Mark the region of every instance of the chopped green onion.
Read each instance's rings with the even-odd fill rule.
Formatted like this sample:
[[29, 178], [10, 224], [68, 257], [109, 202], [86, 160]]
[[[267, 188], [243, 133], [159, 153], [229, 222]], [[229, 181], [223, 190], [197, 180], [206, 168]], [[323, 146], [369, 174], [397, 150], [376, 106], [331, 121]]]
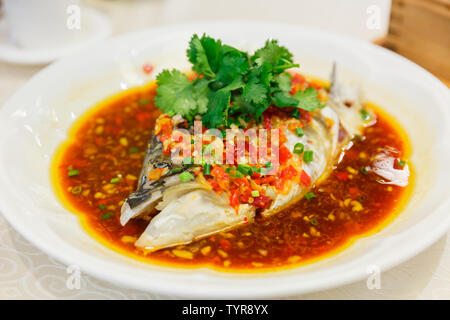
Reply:
[[210, 153], [212, 152], [213, 146], [210, 144], [205, 144], [207, 145], [203, 145], [202, 148], [202, 153], [206, 153], [204, 152]]
[[256, 167], [251, 169], [254, 171], [254, 172], [262, 174], [266, 174], [273, 169], [273, 166], [271, 162], [270, 161], [266, 163], [264, 167], [258, 168]]
[[247, 164], [238, 164], [237, 166], [237, 170], [243, 174], [246, 175], [252, 176], [253, 174], [253, 168]]
[[231, 177], [236, 178], [241, 178], [243, 177], [241, 173], [234, 168], [230, 167], [226, 169], [226, 171]]
[[296, 144], [295, 144], [293, 152], [297, 154], [299, 154], [303, 153], [304, 149], [304, 145], [302, 143], [298, 143]]
[[182, 173], [179, 176], [180, 181], [185, 182], [187, 182], [194, 179], [194, 177], [190, 172], [186, 171]]
[[258, 190], [255, 190], [251, 191], [252, 198], [253, 197], [259, 197], [260, 195]]
[[291, 116], [297, 119], [300, 119], [301, 113], [299, 109], [297, 108], [296, 108], [292, 111]]
[[398, 166], [401, 168], [403, 168], [405, 166], [406, 162], [405, 160], [401, 160], [398, 162]]
[[304, 132], [302, 128], [296, 128], [296, 133], [298, 137], [302, 137], [304, 134]]
[[140, 106], [146, 105], [151, 101], [148, 99], [143, 98], [141, 99], [140, 99], [138, 103]]
[[68, 171], [68, 176], [70, 177], [79, 175], [79, 171], [74, 169], [72, 169]]
[[309, 150], [310, 151], [304, 151], [303, 158], [303, 160], [307, 163], [313, 161], [313, 151]]
[[211, 164], [207, 163], [204, 166], [204, 175], [210, 175], [211, 173]]
[[102, 220], [106, 220], [112, 217], [114, 214], [110, 212], [104, 214], [100, 217]]
[[71, 194], [77, 195], [81, 193], [83, 189], [82, 186], [74, 186], [71, 191], [73, 193]]
[[310, 200], [316, 197], [316, 195], [312, 192], [308, 192], [305, 194], [305, 198], [308, 200]]
[[180, 167], [176, 167], [178, 168], [174, 168], [170, 171], [173, 173], [176, 173], [181, 171], [183, 169]]
[[171, 117], [175, 115], [174, 111], [170, 110], [171, 111], [167, 112], [167, 114], [170, 118]]
[[313, 217], [313, 218], [310, 219], [310, 224], [314, 226], [317, 226], [319, 223], [317, 219]]
[[129, 150], [129, 153], [138, 153], [139, 152], [139, 148], [135, 147], [131, 147]]
[[371, 117], [369, 113], [366, 111], [368, 110], [362, 109], [360, 111], [362, 119], [365, 121], [367, 121], [371, 119]]
[[365, 166], [362, 167], [361, 166], [359, 170], [362, 175], [368, 175], [369, 173], [369, 168]]
[[104, 204], [102, 203], [98, 205], [98, 208], [101, 210], [103, 210], [107, 208], [108, 207]]
[[183, 159], [183, 165], [186, 166], [190, 166], [192, 163], [192, 159], [191, 157], [187, 157]]
[[120, 179], [119, 177], [115, 177], [111, 179], [110, 182], [111, 183], [117, 183], [121, 180]]

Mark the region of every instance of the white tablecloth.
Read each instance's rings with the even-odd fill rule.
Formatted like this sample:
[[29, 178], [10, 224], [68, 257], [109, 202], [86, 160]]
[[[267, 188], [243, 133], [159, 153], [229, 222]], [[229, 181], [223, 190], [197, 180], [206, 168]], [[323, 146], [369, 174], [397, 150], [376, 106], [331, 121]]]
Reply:
[[[66, 285], [67, 277], [66, 266], [48, 256], [27, 241], [9, 225], [0, 214], [0, 299], [151, 299], [164, 298], [164, 296], [122, 288], [96, 279], [81, 272], [81, 289], [70, 290]], [[450, 299], [450, 238], [448, 233], [430, 248], [408, 261], [382, 274], [380, 289], [369, 290], [364, 281], [326, 291], [295, 297], [302, 299]], [[230, 13], [224, 12], [224, 6], [219, 10], [207, 12], [202, 11], [206, 2], [198, 0], [186, 6], [186, 1], [164, 0], [129, 0], [125, 1], [113, 0], [91, 0], [86, 2], [102, 11], [110, 17], [116, 34], [151, 26], [177, 22], [208, 18], [213, 19], [235, 17]], [[0, 63], [0, 107], [8, 97], [42, 67], [13, 66]], [[256, 14], [252, 15], [254, 19], [268, 18], [272, 14], [268, 8], [264, 8], [265, 1], [254, 1], [260, 4]], [[353, 36], [374, 40], [379, 34], [358, 32]], [[353, 26], [341, 22], [342, 32], [352, 33]], [[240, 0], [244, 9], [250, 7], [251, 0]], [[239, 14], [237, 18], [249, 17], [249, 10]], [[377, 1], [382, 8], [390, 1], [381, 0]], [[338, 25], [339, 17], [334, 16], [334, 25]], [[349, 1], [340, 1], [341, 6]], [[283, 21], [278, 17], [277, 21]], [[293, 19], [292, 15], [287, 18]], [[326, 19], [315, 19], [321, 21]]]

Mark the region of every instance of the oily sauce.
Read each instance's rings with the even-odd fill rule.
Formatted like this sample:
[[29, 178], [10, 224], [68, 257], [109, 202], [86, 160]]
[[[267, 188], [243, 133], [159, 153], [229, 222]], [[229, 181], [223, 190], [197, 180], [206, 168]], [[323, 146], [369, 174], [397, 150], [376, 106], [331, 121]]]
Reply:
[[297, 265], [329, 254], [344, 246], [357, 236], [376, 231], [397, 212], [404, 200], [407, 188], [386, 184], [375, 174], [367, 169], [379, 151], [388, 149], [396, 155], [398, 163], [402, 164], [407, 154], [405, 143], [399, 130], [381, 113], [377, 113], [376, 121], [364, 131], [363, 136], [353, 140], [352, 145], [345, 153], [329, 176], [311, 190], [316, 197], [308, 200], [304, 199], [279, 213], [265, 219], [257, 214], [256, 221], [226, 232], [219, 233], [186, 245], [161, 250], [151, 253], [135, 248], [134, 242], [148, 225], [149, 220], [133, 219], [124, 227], [119, 222], [120, 208], [124, 200], [136, 187], [148, 141], [151, 136], [154, 122], [160, 113], [152, 104], [156, 86], [152, 84], [145, 87], [129, 90], [107, 100], [82, 117], [71, 130], [69, 139], [59, 149], [53, 163], [52, 172], [55, 189], [64, 203], [73, 211], [81, 215], [83, 223], [87, 230], [103, 243], [118, 251], [155, 263], [183, 266], [206, 266], [229, 270], [252, 270]]

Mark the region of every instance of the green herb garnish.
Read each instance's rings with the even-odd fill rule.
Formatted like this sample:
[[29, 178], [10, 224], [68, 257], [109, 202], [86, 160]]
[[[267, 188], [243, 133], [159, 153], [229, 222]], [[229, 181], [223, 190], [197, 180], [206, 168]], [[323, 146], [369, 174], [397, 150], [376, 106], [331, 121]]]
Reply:
[[367, 110], [363, 109], [360, 110], [360, 111], [362, 119], [365, 121], [367, 121], [371, 119], [371, 117]]
[[70, 169], [68, 172], [68, 176], [70, 177], [77, 176], [79, 175], [79, 171], [74, 169]]
[[308, 192], [304, 195], [307, 200], [312, 200], [310, 199], [316, 198], [316, 195], [312, 192]]
[[135, 147], [131, 147], [129, 150], [129, 153], [138, 153], [139, 152], [139, 148]]
[[213, 146], [210, 144], [205, 144], [207, 145], [203, 145], [202, 148], [202, 154], [211, 154], [211, 153], [213, 150]]
[[106, 220], [112, 217], [114, 214], [110, 212], [106, 213], [100, 216], [102, 217], [99, 217], [103, 220]]
[[237, 169], [230, 167], [225, 170], [231, 177], [236, 178], [241, 178], [244, 176], [238, 171], [237, 170]]
[[258, 190], [255, 190], [251, 191], [252, 198], [253, 197], [259, 197], [260, 195]]
[[296, 128], [296, 133], [298, 137], [300, 137], [304, 136], [304, 132], [302, 128]]
[[309, 150], [310, 151], [304, 151], [303, 158], [303, 160], [307, 163], [308, 163], [312, 161], [313, 161], [313, 151]]
[[291, 95], [291, 77], [285, 70], [299, 66], [293, 62], [293, 56], [288, 49], [278, 44], [278, 40], [267, 40], [264, 46], [251, 55], [235, 48], [224, 44], [219, 40], [204, 35], [200, 37], [194, 33], [190, 41], [187, 56], [192, 65], [192, 70], [196, 72], [196, 77], [191, 82], [184, 73], [177, 70], [163, 70], [157, 77], [157, 94], [154, 100], [156, 107], [169, 114], [179, 114], [191, 122], [196, 114], [202, 115], [202, 123], [209, 128], [225, 128], [233, 124], [239, 125], [240, 121], [255, 120], [259, 122], [264, 111], [272, 105], [279, 107], [296, 107], [293, 116], [300, 118], [299, 108], [309, 111], [322, 107], [317, 90], [310, 88]]
[[313, 218], [310, 219], [310, 224], [314, 226], [317, 226], [319, 223], [317, 219], [313, 217]]
[[323, 106], [321, 102], [318, 98], [318, 92], [315, 88], [309, 87], [305, 89], [306, 90], [295, 92], [294, 96], [299, 102], [297, 106], [299, 108], [308, 111], [313, 111], [319, 108], [322, 108]]
[[181, 171], [183, 169], [181, 167], [178, 167], [174, 168], [170, 171], [173, 173], [177, 173]]
[[211, 164], [207, 163], [204, 166], [204, 175], [210, 175], [211, 173]]
[[369, 168], [365, 166], [361, 166], [359, 170], [362, 175], [368, 175], [369, 173]]
[[398, 162], [398, 167], [403, 168], [405, 166], [406, 162], [405, 160], [401, 160], [399, 161]]
[[183, 182], [187, 182], [194, 179], [194, 177], [190, 172], [186, 171], [182, 173], [179, 176], [180, 181]]
[[298, 143], [296, 144], [295, 145], [293, 151], [294, 153], [299, 154], [303, 153], [304, 149], [304, 145], [302, 143]]
[[72, 194], [77, 195], [81, 193], [83, 189], [82, 186], [77, 185], [79, 186], [74, 186], [71, 190]]
[[139, 100], [138, 103], [141, 107], [142, 106], [146, 105], [150, 103], [150, 100], [145, 98], [143, 98]]
[[110, 182], [111, 183], [116, 183], [120, 182], [120, 178], [119, 177], [115, 177], [111, 179]]
[[101, 210], [103, 210], [107, 208], [108, 207], [104, 204], [102, 203], [98, 205], [98, 208]]
[[252, 176], [254, 171], [252, 167], [247, 164], [238, 164], [237, 166], [237, 170], [243, 174], [246, 175]]
[[190, 167], [188, 166], [192, 165], [193, 162], [191, 157], [185, 157], [182, 162], [183, 164], [183, 166]]
[[291, 115], [293, 118], [300, 119], [301, 115], [301, 111], [297, 108], [295, 108], [291, 113]]

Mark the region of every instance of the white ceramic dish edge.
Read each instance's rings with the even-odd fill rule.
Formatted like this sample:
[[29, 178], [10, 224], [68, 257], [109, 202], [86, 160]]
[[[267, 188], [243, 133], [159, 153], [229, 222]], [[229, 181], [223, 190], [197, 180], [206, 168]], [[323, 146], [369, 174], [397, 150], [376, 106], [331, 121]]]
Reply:
[[[365, 276], [365, 270], [359, 268], [341, 273], [339, 279], [334, 279], [332, 283], [328, 283], [328, 278], [299, 285], [292, 276], [288, 276], [289, 280], [285, 279], [279, 283], [268, 286], [266, 282], [255, 283], [254, 278], [247, 281], [241, 278], [242, 288], [238, 290], [233, 286], [219, 288], [215, 282], [207, 283], [201, 281], [201, 288], [195, 289], [195, 278], [201, 279], [203, 270], [194, 271], [193, 282], [177, 283], [171, 282], [169, 286], [161, 280], [155, 279], [150, 287], [148, 281], [139, 281], [132, 275], [125, 275], [117, 276], [117, 270], [107, 264], [102, 266], [102, 262], [81, 252], [75, 251], [69, 247], [61, 252], [61, 248], [56, 248], [34, 235], [29, 226], [23, 224], [16, 218], [14, 213], [21, 209], [20, 202], [4, 201], [3, 197], [10, 196], [12, 200], [16, 197], [7, 184], [11, 182], [5, 174], [4, 168], [0, 168], [0, 191], [3, 195], [0, 205], [0, 210], [14, 227], [30, 241], [46, 252], [67, 264], [78, 264], [85, 271], [99, 278], [114, 282], [123, 286], [129, 286], [144, 290], [153, 290], [164, 293], [201, 298], [209, 297], [228, 298], [278, 297], [318, 290], [340, 285], [361, 279]], [[385, 259], [379, 266], [383, 271], [413, 256], [433, 243], [448, 230], [450, 223], [450, 216], [438, 223], [431, 219], [425, 220], [408, 230], [408, 234], [420, 234], [421, 230], [426, 230], [432, 228], [433, 232], [432, 236], [417, 242], [413, 248], [389, 255], [389, 259]], [[424, 70], [403, 58], [396, 55], [396, 59], [401, 59], [417, 71], [422, 73], [426, 82], [430, 83], [443, 95], [443, 99], [449, 100], [448, 89], [435, 78]], [[4, 117], [14, 111], [15, 106], [11, 101], [28, 89], [26, 85], [16, 93], [4, 106], [0, 113], [4, 128], [9, 128]], [[61, 61], [54, 64], [34, 77], [30, 82], [41, 80], [65, 61]], [[435, 211], [441, 217], [450, 211], [450, 201], [448, 197]], [[450, 159], [448, 151], [449, 143], [448, 138], [440, 145], [444, 147], [442, 155], [444, 160]], [[162, 33], [168, 30], [172, 31], [181, 26], [146, 31], [149, 35]], [[394, 55], [380, 48], [373, 47], [369, 50], [377, 50], [380, 55]], [[75, 261], [68, 256], [71, 254], [83, 259]], [[350, 43], [358, 41], [344, 38], [345, 42]], [[1, 136], [0, 146], [3, 146], [4, 140]], [[395, 241], [385, 245], [390, 246], [395, 245]], [[402, 239], [397, 238], [397, 241], [406, 239], [404, 233]], [[137, 34], [124, 37], [139, 37]], [[323, 34], [320, 32], [314, 31], [318, 36]], [[114, 40], [120, 42], [122, 37]], [[254, 287], [245, 287], [248, 285], [254, 285]], [[201, 24], [196, 28], [202, 28]], [[207, 28], [208, 24], [202, 27]], [[362, 46], [360, 42], [357, 46]], [[2, 128], [0, 133], [4, 133]]]

